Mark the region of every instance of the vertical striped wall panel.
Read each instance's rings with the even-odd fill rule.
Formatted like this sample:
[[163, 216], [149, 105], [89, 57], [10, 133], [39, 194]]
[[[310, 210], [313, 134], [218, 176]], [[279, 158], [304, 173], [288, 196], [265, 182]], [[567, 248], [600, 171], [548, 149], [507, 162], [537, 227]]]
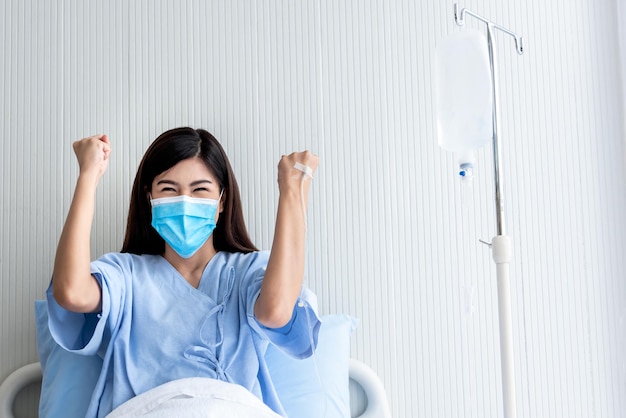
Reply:
[[[0, 7], [0, 135], [3, 188], [0, 224], [0, 378], [37, 357], [32, 302], [42, 297], [51, 274], [55, 248], [78, 174], [70, 142], [92, 133], [108, 133], [115, 152], [98, 192], [92, 239], [92, 257], [121, 248], [133, 174], [147, 145], [163, 130], [182, 125], [208, 128], [223, 142], [238, 176], [249, 230], [259, 247], [270, 248], [277, 200], [276, 167], [281, 154], [309, 148], [322, 159], [310, 196], [306, 283], [317, 292], [321, 313], [347, 313], [361, 321], [352, 338], [352, 355], [371, 365], [384, 382], [395, 417], [499, 417], [502, 409], [495, 271], [489, 248], [479, 242], [495, 236], [491, 148], [480, 150], [473, 185], [462, 185], [454, 175], [453, 156], [436, 145], [432, 60], [439, 41], [459, 28], [454, 24], [451, 1], [375, 0], [309, 1], [243, 0], [27, 1], [7, 0]], [[511, 267], [518, 416], [617, 417], [626, 409], [625, 311], [626, 231], [626, 128], [624, 124], [624, 31], [617, 19], [624, 2], [603, 0], [501, 2], [494, 0], [466, 0], [462, 5], [525, 36], [526, 53], [517, 56], [510, 38], [497, 33], [504, 196], [507, 231], [515, 246]], [[22, 400], [19, 411], [28, 414], [29, 399]], [[467, 18], [467, 27], [482, 28], [478, 21]]]

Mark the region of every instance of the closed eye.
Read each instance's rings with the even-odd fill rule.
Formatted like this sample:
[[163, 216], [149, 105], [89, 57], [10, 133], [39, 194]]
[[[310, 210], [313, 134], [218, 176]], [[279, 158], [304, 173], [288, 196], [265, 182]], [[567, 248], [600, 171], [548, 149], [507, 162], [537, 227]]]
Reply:
[[179, 185], [175, 182], [170, 180], [164, 179], [165, 180], [160, 180], [157, 184], [158, 190], [161, 192], [176, 192], [176, 188]]

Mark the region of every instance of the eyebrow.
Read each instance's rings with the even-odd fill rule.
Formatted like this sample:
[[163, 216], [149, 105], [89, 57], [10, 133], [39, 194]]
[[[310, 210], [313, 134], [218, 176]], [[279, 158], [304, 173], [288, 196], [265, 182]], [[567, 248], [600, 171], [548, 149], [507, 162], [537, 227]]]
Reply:
[[[201, 179], [203, 180], [197, 180], [190, 183], [190, 186], [196, 186], [200, 184], [208, 183], [212, 185], [214, 181], [206, 179]], [[179, 185], [179, 183], [172, 180], [164, 179], [157, 182], [157, 185], [165, 184], [169, 184], [177, 186]]]

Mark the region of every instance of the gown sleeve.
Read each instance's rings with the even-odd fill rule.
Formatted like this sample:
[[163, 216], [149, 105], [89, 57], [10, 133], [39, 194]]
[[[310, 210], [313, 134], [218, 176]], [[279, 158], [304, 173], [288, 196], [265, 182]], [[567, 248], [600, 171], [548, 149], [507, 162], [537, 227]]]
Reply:
[[254, 314], [254, 306], [259, 294], [269, 256], [269, 252], [261, 252], [250, 265], [244, 278], [244, 285], [241, 289], [245, 300], [248, 323], [255, 333], [260, 337], [268, 340], [280, 350], [289, 355], [296, 358], [306, 358], [312, 354], [317, 344], [319, 330], [321, 323], [317, 313], [317, 302], [315, 294], [310, 290], [303, 286], [301, 293], [294, 307], [291, 320], [285, 326], [278, 328], [269, 328], [258, 322]]
[[48, 303], [48, 324], [52, 336], [58, 344], [66, 350], [86, 355], [103, 354], [109, 341], [113, 330], [119, 321], [124, 304], [126, 285], [126, 281], [129, 276], [129, 258], [112, 252], [91, 263], [91, 272], [102, 288], [102, 310], [98, 313], [77, 313], [65, 309], [58, 304], [52, 294], [51, 284], [45, 293]]

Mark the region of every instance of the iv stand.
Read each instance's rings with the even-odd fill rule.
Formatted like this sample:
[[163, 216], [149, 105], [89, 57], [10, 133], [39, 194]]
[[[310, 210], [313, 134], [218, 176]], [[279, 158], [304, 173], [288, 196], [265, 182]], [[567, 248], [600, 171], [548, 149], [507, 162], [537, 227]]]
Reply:
[[504, 32], [515, 39], [515, 44], [518, 54], [523, 54], [523, 39], [512, 32], [464, 8], [459, 10], [458, 3], [454, 3], [454, 16], [457, 25], [463, 26], [466, 13], [487, 24], [487, 35], [493, 95], [493, 143], [494, 165], [495, 197], [497, 224], [497, 234], [491, 241], [492, 256], [496, 265], [498, 297], [499, 327], [502, 376], [504, 418], [517, 418], [514, 370], [512, 324], [509, 267], [512, 257], [512, 247], [510, 238], [505, 234], [504, 215], [502, 200], [502, 187], [500, 179], [501, 167], [501, 155], [498, 142], [499, 125], [497, 108], [498, 100], [498, 88], [494, 49], [495, 49], [494, 33], [496, 29]]

